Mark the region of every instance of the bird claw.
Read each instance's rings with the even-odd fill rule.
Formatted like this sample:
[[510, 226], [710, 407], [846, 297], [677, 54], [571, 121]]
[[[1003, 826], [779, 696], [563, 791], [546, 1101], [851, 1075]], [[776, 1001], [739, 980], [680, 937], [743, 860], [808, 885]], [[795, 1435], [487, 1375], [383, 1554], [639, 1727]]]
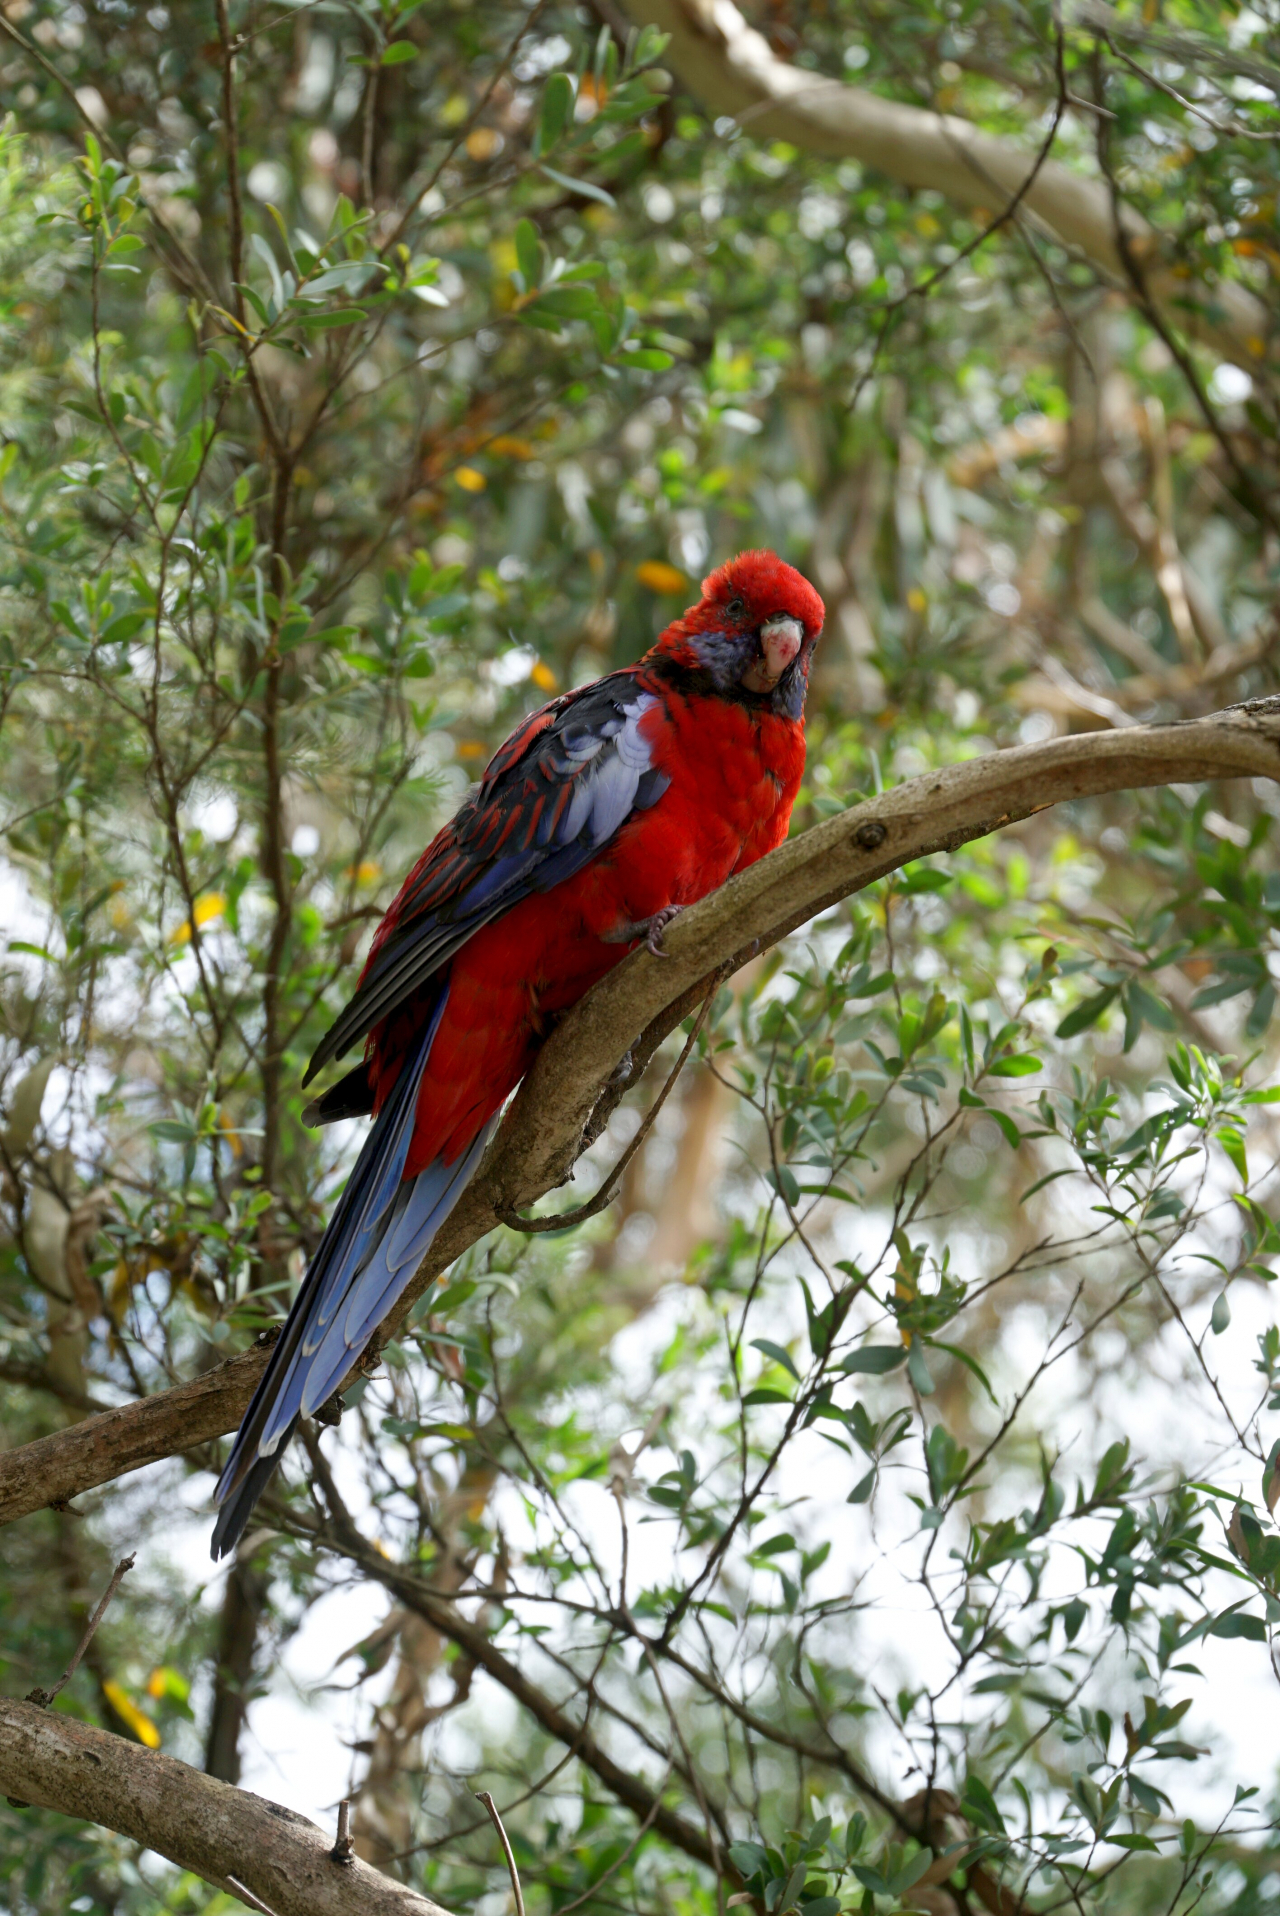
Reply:
[[672, 956], [662, 948], [661, 940], [663, 931], [684, 908], [679, 905], [669, 905], [646, 919], [638, 921], [622, 921], [615, 930], [602, 934], [603, 942], [607, 943], [628, 944], [643, 939], [645, 946], [654, 957], [665, 958]]
[[660, 958], [667, 958], [671, 956], [662, 946], [662, 936], [666, 928], [683, 909], [680, 905], [671, 905], [653, 914], [639, 929], [643, 930], [646, 949], [654, 956]]

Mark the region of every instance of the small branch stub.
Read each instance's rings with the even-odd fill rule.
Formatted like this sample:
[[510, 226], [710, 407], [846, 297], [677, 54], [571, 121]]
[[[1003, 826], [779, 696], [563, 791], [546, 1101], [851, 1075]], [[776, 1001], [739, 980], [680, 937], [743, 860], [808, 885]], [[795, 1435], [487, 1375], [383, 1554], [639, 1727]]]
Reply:
[[350, 1830], [350, 1799], [343, 1799], [338, 1806], [337, 1837], [334, 1847], [330, 1853], [332, 1861], [342, 1866], [351, 1866], [354, 1861], [354, 1845]]

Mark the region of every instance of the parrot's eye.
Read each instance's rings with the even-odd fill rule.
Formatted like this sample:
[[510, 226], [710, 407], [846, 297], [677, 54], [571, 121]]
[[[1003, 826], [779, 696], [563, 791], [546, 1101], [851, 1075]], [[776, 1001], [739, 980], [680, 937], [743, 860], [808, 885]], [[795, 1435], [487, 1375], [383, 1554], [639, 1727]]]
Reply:
[[741, 596], [735, 596], [727, 603], [726, 610], [729, 615], [735, 617], [741, 616], [746, 610], [745, 602]]

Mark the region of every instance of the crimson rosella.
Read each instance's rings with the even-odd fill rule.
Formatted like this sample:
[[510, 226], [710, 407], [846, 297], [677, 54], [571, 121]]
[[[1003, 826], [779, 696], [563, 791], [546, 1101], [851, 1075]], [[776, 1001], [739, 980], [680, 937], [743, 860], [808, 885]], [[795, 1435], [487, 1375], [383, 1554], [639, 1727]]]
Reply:
[[812, 653], [825, 616], [821, 597], [796, 570], [764, 551], [740, 554], [704, 581], [701, 599], [635, 664], [557, 698], [524, 720], [495, 754], [475, 788], [418, 861], [380, 924], [355, 995], [319, 1044], [306, 1079], [363, 1039], [364, 1059], [311, 1108], [315, 1122], [372, 1114], [375, 1119], [276, 1344], [218, 1483], [213, 1557], [231, 1551], [300, 1416], [315, 1412], [336, 1391], [402, 1292], [483, 1155], [506, 1099], [526, 1072], [549, 1025], [642, 939], [660, 954], [661, 931], [675, 914], [772, 849], [785, 837], [805, 758], [803, 713]]

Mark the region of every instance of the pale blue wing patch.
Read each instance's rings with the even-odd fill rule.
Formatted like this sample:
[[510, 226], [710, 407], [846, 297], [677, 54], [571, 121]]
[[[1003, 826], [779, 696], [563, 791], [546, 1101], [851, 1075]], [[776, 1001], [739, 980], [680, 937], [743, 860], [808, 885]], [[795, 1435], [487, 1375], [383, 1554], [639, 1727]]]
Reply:
[[378, 1243], [350, 1286], [346, 1310], [330, 1327], [311, 1362], [300, 1402], [301, 1415], [309, 1415], [331, 1395], [368, 1344], [370, 1337], [403, 1293], [441, 1225], [453, 1209], [480, 1162], [498, 1121], [496, 1115], [483, 1129], [468, 1150], [449, 1166], [437, 1160], [404, 1185]]

